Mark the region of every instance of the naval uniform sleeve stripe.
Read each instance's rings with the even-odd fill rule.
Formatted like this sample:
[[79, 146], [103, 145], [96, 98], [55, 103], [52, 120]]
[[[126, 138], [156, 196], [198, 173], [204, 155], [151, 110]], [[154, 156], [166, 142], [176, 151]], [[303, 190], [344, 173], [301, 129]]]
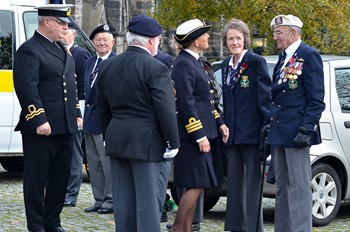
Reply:
[[38, 110], [32, 111], [30, 113], [25, 116], [26, 120], [28, 121], [33, 118], [45, 112], [43, 108], [39, 108]]
[[186, 129], [188, 133], [191, 133], [200, 129], [203, 128], [202, 124], [200, 120], [197, 120], [193, 117], [192, 116], [189, 120], [189, 124], [185, 125]]

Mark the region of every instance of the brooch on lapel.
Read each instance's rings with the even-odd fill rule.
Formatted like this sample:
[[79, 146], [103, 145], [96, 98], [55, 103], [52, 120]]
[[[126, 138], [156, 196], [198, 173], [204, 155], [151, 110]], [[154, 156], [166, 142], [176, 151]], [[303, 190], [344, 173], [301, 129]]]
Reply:
[[244, 75], [240, 81], [240, 87], [243, 88], [248, 88], [250, 85], [250, 81], [248, 77], [249, 76]]

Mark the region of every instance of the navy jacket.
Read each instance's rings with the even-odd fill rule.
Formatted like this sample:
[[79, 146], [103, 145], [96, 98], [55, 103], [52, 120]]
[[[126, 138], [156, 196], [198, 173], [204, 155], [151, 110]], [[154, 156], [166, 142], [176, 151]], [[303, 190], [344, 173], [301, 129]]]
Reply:
[[24, 134], [36, 134], [36, 128], [42, 124], [47, 122], [51, 125], [52, 134], [70, 134], [78, 131], [77, 124], [77, 117], [81, 117], [76, 90], [77, 90], [75, 72], [74, 61], [72, 57], [66, 53], [63, 44], [58, 43], [58, 46], [51, 42], [36, 31], [33, 37], [23, 44], [19, 48], [15, 55], [14, 76], [14, 85], [22, 110], [20, 115], [20, 119], [15, 129], [16, 131], [20, 130]]
[[186, 51], [182, 50], [175, 60], [172, 68], [171, 75], [175, 84], [176, 94], [177, 98], [176, 103], [178, 114], [178, 122], [180, 138], [183, 139], [189, 139], [194, 142], [199, 139], [205, 136], [209, 139], [217, 138], [217, 128], [224, 123], [215, 107], [213, 84], [213, 81], [206, 72], [202, 64]]
[[160, 50], [158, 50], [157, 54], [153, 57], [155, 58], [159, 61], [166, 65], [170, 71], [170, 67], [171, 68], [174, 61], [174, 58], [168, 54], [163, 52]]
[[244, 56], [238, 68], [241, 70], [237, 79], [235, 85], [232, 89], [227, 86], [227, 76], [230, 57], [226, 58], [222, 63], [223, 102], [224, 120], [230, 131], [229, 139], [226, 145], [239, 144], [259, 144], [261, 128], [269, 122], [269, 116], [271, 108], [271, 95], [270, 91], [271, 85], [271, 81], [265, 59], [249, 50]]
[[298, 67], [296, 73], [292, 75], [285, 73], [285, 77], [291, 77], [284, 81], [280, 81], [280, 78], [273, 76], [272, 93], [272, 99], [273, 101], [271, 115], [270, 129], [268, 137], [268, 143], [274, 146], [293, 147], [293, 140], [297, 133], [299, 128], [303, 127], [312, 132], [311, 139], [311, 145], [320, 143], [321, 141], [319, 126], [319, 121], [322, 113], [325, 107], [324, 101], [324, 81], [323, 64], [320, 56], [317, 50], [303, 43], [299, 47], [285, 66]]
[[106, 154], [110, 156], [148, 161], [164, 161], [163, 155], [166, 147], [170, 149], [180, 148], [180, 144], [177, 126], [175, 106], [175, 98], [173, 92], [173, 84], [168, 70], [165, 65], [155, 59], [144, 49], [134, 46], [129, 46], [125, 52], [119, 55], [108, 59], [101, 63], [96, 85], [97, 95], [97, 106], [101, 126], [106, 143]]
[[87, 50], [75, 44], [73, 44], [73, 45], [70, 49], [70, 51], [73, 57], [75, 64], [75, 68], [77, 77], [78, 95], [78, 99], [81, 100], [85, 100], [84, 85], [85, 61], [92, 55], [87, 51]]
[[[98, 116], [96, 108], [96, 88], [95, 90], [96, 80], [92, 88], [90, 85], [91, 74], [93, 70], [97, 57], [97, 55], [94, 55], [87, 60], [86, 63], [84, 78], [85, 101], [84, 121], [83, 130], [86, 133], [100, 134], [102, 133], [98, 118]], [[108, 59], [114, 56], [116, 56], [116, 52], [112, 52], [109, 56]], [[102, 61], [101, 65], [104, 61]]]

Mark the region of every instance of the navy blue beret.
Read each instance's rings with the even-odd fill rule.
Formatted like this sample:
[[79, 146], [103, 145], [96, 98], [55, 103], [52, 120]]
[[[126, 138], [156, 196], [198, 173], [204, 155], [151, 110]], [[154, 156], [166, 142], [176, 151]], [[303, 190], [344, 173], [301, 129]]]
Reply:
[[155, 19], [144, 15], [138, 15], [133, 18], [129, 21], [128, 30], [133, 33], [144, 36], [152, 38], [158, 36], [162, 33], [162, 28]]
[[95, 28], [91, 33], [89, 38], [91, 39], [89, 40], [93, 40], [93, 38], [94, 38], [96, 34], [106, 32], [112, 34], [113, 34], [112, 32], [112, 28], [106, 24], [102, 24], [104, 25], [101, 25]]

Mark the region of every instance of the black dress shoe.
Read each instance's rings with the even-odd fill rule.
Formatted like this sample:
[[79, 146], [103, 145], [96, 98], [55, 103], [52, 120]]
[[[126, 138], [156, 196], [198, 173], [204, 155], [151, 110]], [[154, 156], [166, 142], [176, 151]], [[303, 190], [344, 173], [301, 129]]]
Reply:
[[39, 230], [34, 230], [36, 231], [32, 230], [29, 230], [29, 232], [45, 232], [45, 230], [43, 229]]
[[[198, 223], [193, 223], [192, 226], [192, 231], [200, 231], [200, 224]], [[167, 224], [166, 226], [166, 230], [167, 228], [170, 232], [172, 230], [173, 224]]]
[[51, 229], [47, 228], [44, 230], [47, 232], [65, 232], [65, 230], [60, 226], [52, 228]]
[[160, 222], [167, 222], [168, 220], [168, 218], [167, 213], [164, 209], [161, 216], [161, 218]]
[[73, 202], [69, 202], [65, 201], [64, 203], [64, 207], [75, 207], [76, 206]]
[[83, 211], [86, 212], [96, 212], [102, 207], [93, 206], [88, 208], [87, 208]]
[[113, 209], [109, 208], [102, 207], [98, 209], [97, 212], [99, 214], [112, 214], [113, 213]]

